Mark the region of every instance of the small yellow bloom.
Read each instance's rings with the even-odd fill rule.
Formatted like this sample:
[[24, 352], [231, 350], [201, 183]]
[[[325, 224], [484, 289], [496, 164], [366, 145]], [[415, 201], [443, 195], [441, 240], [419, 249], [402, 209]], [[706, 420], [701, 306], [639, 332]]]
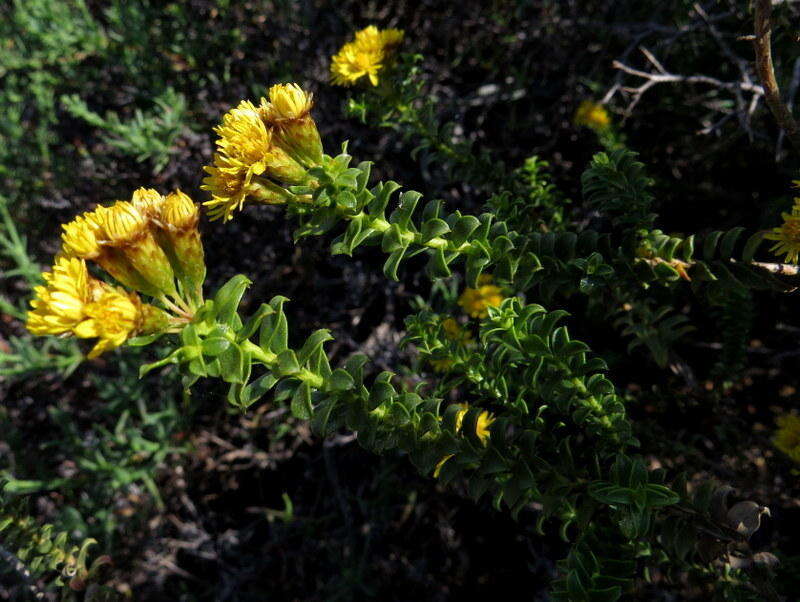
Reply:
[[443, 330], [446, 338], [461, 343], [465, 343], [471, 340], [472, 335], [468, 330], [464, 328], [452, 317], [447, 317], [442, 322]]
[[332, 57], [331, 68], [331, 80], [334, 85], [350, 86], [354, 84], [361, 78], [366, 76], [374, 87], [379, 83], [378, 73], [390, 62], [395, 51], [402, 41], [404, 34], [401, 30], [392, 29], [380, 31], [374, 26], [369, 26], [355, 34], [355, 40], [344, 45], [337, 54]]
[[272, 146], [271, 133], [267, 128], [257, 108], [249, 101], [242, 101], [239, 105], [226, 113], [223, 117], [222, 124], [213, 129], [219, 136], [217, 145], [221, 153], [225, 154], [230, 161], [235, 162], [256, 174], [262, 173], [266, 167], [265, 160]]
[[266, 123], [273, 128], [275, 144], [283, 148], [297, 161], [307, 167], [311, 167], [321, 164], [323, 156], [323, 150], [320, 136], [316, 124], [310, 114], [313, 104], [313, 95], [304, 91], [298, 84], [278, 84], [271, 87], [268, 94], [269, 100], [262, 99], [259, 109]]
[[99, 233], [105, 243], [111, 246], [119, 247], [134, 243], [148, 234], [148, 218], [130, 202], [119, 201], [109, 207], [98, 207], [92, 217], [99, 227]]
[[133, 192], [131, 200], [132, 206], [148, 219], [157, 219], [160, 215], [162, 206], [164, 202], [164, 197], [157, 191], [153, 189], [140, 188]]
[[89, 358], [93, 358], [110, 349], [120, 346], [131, 337], [142, 332], [155, 332], [169, 328], [169, 318], [164, 312], [152, 306], [142, 304], [137, 295], [112, 286], [90, 276], [84, 260], [72, 257], [60, 256], [51, 271], [42, 274], [46, 284], [34, 289], [35, 296], [27, 316], [26, 327], [33, 335], [55, 335], [72, 334], [80, 338], [99, 338], [98, 342], [89, 353]]
[[183, 292], [191, 297], [198, 305], [202, 305], [202, 287], [206, 273], [203, 248], [198, 227], [199, 217], [198, 207], [190, 197], [179, 190], [166, 196], [161, 207], [158, 223], [161, 230], [157, 237], [160, 245], [166, 253], [182, 286]]
[[169, 194], [163, 201], [159, 209], [158, 216], [160, 222], [166, 229], [174, 231], [185, 231], [195, 229], [199, 221], [199, 212], [197, 206], [191, 198], [179, 190]]
[[491, 283], [491, 276], [484, 274], [479, 277], [477, 289], [470, 288], [466, 288], [459, 298], [458, 303], [469, 316], [476, 318], [484, 318], [488, 316], [488, 307], [496, 307], [500, 305], [504, 299], [501, 289]]
[[97, 207], [92, 218], [99, 225], [98, 236], [102, 237], [101, 244], [119, 251], [125, 261], [147, 284], [143, 284], [135, 278], [127, 278], [121, 274], [127, 272], [129, 266], [118, 260], [119, 254], [112, 254], [100, 265], [125, 285], [146, 294], [158, 297], [165, 295], [177, 297], [172, 267], [164, 251], [156, 242], [150, 219], [131, 202], [119, 201], [109, 207]]
[[776, 418], [776, 424], [779, 426], [772, 440], [775, 447], [788, 456], [795, 462], [800, 463], [800, 416], [793, 414], [785, 414]]
[[460, 432], [463, 425], [463, 419], [469, 409], [470, 405], [465, 403], [463, 404], [457, 404], [460, 408], [456, 415], [455, 422], [455, 430], [457, 433]]
[[63, 247], [63, 253], [66, 255], [83, 259], [95, 259], [101, 254], [102, 250], [101, 246], [98, 240], [98, 234], [99, 226], [93, 219], [93, 214], [88, 213], [84, 215], [76, 217], [72, 222], [61, 226], [64, 231], [62, 235]]
[[434, 478], [438, 478], [440, 474], [441, 470], [443, 466], [449, 459], [453, 457], [454, 454], [448, 454], [443, 457], [436, 465], [433, 475]]
[[603, 130], [609, 127], [611, 123], [610, 115], [603, 105], [589, 100], [583, 100], [579, 106], [573, 119], [573, 123], [577, 126], [585, 126], [595, 130]]
[[781, 226], [775, 228], [765, 235], [765, 239], [777, 241], [770, 249], [774, 254], [784, 254], [786, 262], [793, 263], [797, 263], [800, 252], [800, 198], [795, 198], [794, 204], [791, 213], [782, 213], [783, 223]]
[[99, 282], [93, 302], [87, 304], [84, 310], [86, 318], [72, 330], [78, 338], [96, 338], [100, 339], [88, 354], [90, 359], [122, 345], [140, 329], [143, 317], [142, 306], [141, 302], [135, 293], [128, 293], [123, 290]]
[[[204, 179], [202, 188], [212, 193], [212, 200], [204, 203], [212, 220], [222, 217], [226, 221], [232, 218], [233, 212], [240, 209], [247, 199], [265, 203], [282, 203], [295, 198], [285, 187], [309, 183], [307, 171], [301, 162], [308, 164], [308, 156], [295, 153], [297, 147], [291, 143], [287, 144], [287, 132], [275, 129], [263, 119], [268, 108], [257, 109], [250, 101], [242, 101], [238, 106], [225, 114], [221, 125], [214, 129], [219, 136], [213, 165], [204, 167], [209, 176]], [[282, 89], [273, 93], [280, 108], [275, 110], [286, 114], [297, 108], [296, 104], [301, 102], [294, 87], [289, 91]], [[301, 119], [297, 124], [305, 130], [309, 124]], [[309, 118], [310, 125], [316, 133], [316, 127]], [[322, 144], [318, 143], [320, 161]]]
[[33, 335], [57, 335], [70, 332], [85, 318], [85, 307], [91, 298], [91, 291], [88, 272], [85, 262], [81, 259], [62, 256], [57, 259], [52, 271], [41, 274], [46, 284], [34, 288], [34, 298], [31, 302], [31, 310], [27, 313], [26, 327]]
[[204, 179], [200, 189], [211, 191], [212, 199], [203, 203], [207, 210], [209, 219], [214, 220], [221, 218], [225, 221], [232, 219], [234, 212], [240, 210], [248, 198], [258, 202], [269, 204], [281, 204], [286, 203], [289, 196], [287, 192], [277, 186], [273, 187], [264, 181], [257, 185], [252, 182], [252, 172], [246, 168], [234, 165], [224, 156], [217, 154], [213, 166], [207, 166], [203, 168], [209, 175]]
[[268, 91], [269, 102], [262, 98], [260, 109], [266, 122], [272, 124], [278, 124], [284, 121], [302, 119], [308, 116], [313, 106], [313, 93], [307, 93], [296, 83], [273, 85]]
[[490, 427], [496, 419], [492, 414], [485, 410], [478, 415], [476, 423], [476, 434], [484, 445], [486, 444], [490, 436]]

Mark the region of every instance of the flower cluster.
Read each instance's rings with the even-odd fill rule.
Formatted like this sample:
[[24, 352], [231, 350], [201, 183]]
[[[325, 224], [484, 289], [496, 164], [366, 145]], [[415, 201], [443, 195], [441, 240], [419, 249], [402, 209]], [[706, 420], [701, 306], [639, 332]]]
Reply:
[[[77, 337], [100, 339], [88, 355], [93, 357], [121, 345], [134, 336], [161, 332], [176, 328], [190, 320], [202, 301], [202, 286], [205, 276], [205, 265], [198, 227], [199, 209], [188, 196], [179, 191], [163, 196], [154, 190], [142, 188], [134, 192], [131, 201], [119, 201], [108, 207], [101, 207], [77, 217], [63, 227], [62, 248], [51, 271], [43, 273], [44, 285], [36, 287], [27, 320], [27, 329], [34, 335], [73, 335]], [[113, 286], [92, 276], [86, 264], [94, 262], [123, 286]], [[142, 293], [158, 301], [164, 309], [142, 302], [137, 293]]]
[[492, 284], [492, 277], [487, 274], [482, 274], [478, 280], [478, 289], [466, 288], [459, 298], [458, 303], [468, 315], [474, 318], [484, 318], [488, 316], [488, 307], [496, 307], [500, 305], [504, 298], [502, 291], [498, 286]]
[[800, 416], [793, 414], [786, 414], [776, 418], [776, 423], [778, 427], [773, 439], [773, 443], [775, 447], [788, 456], [794, 461], [800, 463]]
[[585, 126], [597, 131], [601, 131], [606, 129], [610, 126], [611, 122], [610, 116], [604, 106], [590, 100], [583, 100], [579, 106], [573, 119], [573, 123], [577, 126]]
[[323, 157], [322, 145], [316, 125], [310, 114], [314, 98], [294, 83], [273, 85], [268, 92], [268, 99], [262, 98], [259, 107], [248, 101], [244, 101], [224, 115], [222, 122], [215, 130], [219, 137], [216, 142], [217, 149], [212, 165], [203, 168], [208, 174], [201, 187], [211, 192], [213, 198], [205, 203], [211, 219], [223, 218], [226, 222], [248, 200], [269, 204], [282, 204], [288, 201], [304, 201], [288, 189], [292, 186], [313, 184], [307, 169], [321, 164]]
[[792, 263], [796, 263], [800, 254], [800, 197], [794, 199], [794, 204], [790, 213], [782, 213], [783, 223], [781, 226], [775, 228], [765, 235], [765, 239], [777, 241], [770, 250], [776, 254], [784, 254], [787, 262]]
[[378, 73], [388, 66], [397, 48], [403, 40], [404, 32], [396, 29], [380, 30], [373, 26], [369, 26], [357, 32], [353, 41], [346, 43], [332, 59], [330, 70], [332, 83], [336, 85], [351, 86], [366, 76], [374, 87], [379, 83]]

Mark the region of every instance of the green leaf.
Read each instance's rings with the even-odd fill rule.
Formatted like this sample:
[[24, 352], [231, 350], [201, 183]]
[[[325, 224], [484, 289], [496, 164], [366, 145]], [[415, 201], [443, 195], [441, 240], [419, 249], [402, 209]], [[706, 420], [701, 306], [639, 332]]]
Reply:
[[301, 366], [306, 366], [311, 356], [322, 347], [325, 342], [333, 339], [328, 329], [319, 329], [309, 336], [302, 347], [297, 354], [297, 360]]
[[286, 349], [278, 355], [277, 361], [278, 365], [278, 369], [281, 376], [290, 376], [298, 373], [301, 368], [294, 351], [290, 349]]
[[384, 275], [389, 279], [397, 281], [398, 279], [398, 274], [397, 274], [399, 266], [404, 256], [405, 248], [392, 252], [385, 262], [383, 269]]
[[679, 495], [667, 487], [662, 485], [649, 483], [644, 488], [646, 492], [646, 505], [649, 507], [659, 507], [671, 505], [678, 503], [680, 499]]
[[335, 369], [328, 380], [328, 384], [331, 390], [338, 391], [345, 391], [351, 389], [354, 385], [354, 381], [348, 372], [342, 369]]
[[249, 355], [244, 353], [238, 345], [233, 344], [226, 348], [219, 356], [219, 360], [221, 368], [221, 376], [225, 382], [242, 383], [246, 382], [246, 369], [245, 364], [247, 364], [247, 371], [249, 371], [250, 362], [249, 361]]
[[431, 219], [423, 223], [421, 230], [421, 242], [426, 243], [433, 239], [441, 236], [450, 231], [450, 227], [444, 220], [437, 218]]
[[626, 487], [621, 487], [612, 483], [602, 482], [595, 482], [589, 485], [588, 490], [589, 495], [596, 500], [606, 504], [633, 504], [634, 491]]
[[217, 321], [233, 328], [235, 328], [238, 317], [236, 313], [243, 294], [252, 281], [245, 276], [240, 274], [233, 277], [224, 285], [219, 290], [214, 298], [214, 304]]
[[400, 195], [398, 206], [390, 216], [389, 223], [398, 224], [403, 230], [407, 229], [413, 213], [419, 200], [422, 196], [419, 192], [413, 191], [406, 191]]
[[310, 385], [306, 382], [302, 382], [296, 389], [292, 397], [291, 404], [291, 411], [293, 416], [299, 419], [308, 420], [312, 418], [313, 408], [311, 401], [312, 397], [312, 390]]
[[283, 311], [283, 305], [288, 299], [280, 296], [276, 296], [270, 301], [270, 305], [275, 312], [265, 316], [260, 328], [259, 337], [259, 346], [276, 354], [280, 354], [288, 348], [288, 325], [286, 317]]
[[231, 344], [230, 340], [224, 337], [213, 337], [203, 340], [202, 347], [203, 354], [207, 356], [218, 356], [229, 348]]

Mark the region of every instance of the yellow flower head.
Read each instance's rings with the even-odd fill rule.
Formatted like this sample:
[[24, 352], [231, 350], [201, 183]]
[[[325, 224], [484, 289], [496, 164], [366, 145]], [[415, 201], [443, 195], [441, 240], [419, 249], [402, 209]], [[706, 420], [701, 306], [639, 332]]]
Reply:
[[573, 119], [573, 123], [577, 126], [585, 126], [595, 130], [603, 130], [609, 127], [611, 120], [608, 112], [603, 105], [589, 100], [583, 100], [579, 106]]
[[387, 64], [391, 59], [397, 47], [402, 41], [404, 34], [401, 30], [392, 29], [380, 31], [374, 26], [369, 26], [355, 34], [355, 40], [344, 45], [337, 54], [332, 57], [331, 68], [331, 82], [336, 85], [349, 86], [354, 84], [365, 75], [373, 86], [377, 86], [379, 82], [378, 74]]
[[76, 337], [83, 338], [95, 338], [99, 339], [87, 356], [93, 358], [107, 351], [120, 346], [140, 330], [143, 319], [142, 304], [137, 295], [97, 281], [93, 296], [93, 301], [87, 304], [84, 309], [86, 318], [72, 330]]
[[[293, 196], [284, 187], [307, 183], [307, 169], [300, 162], [307, 163], [294, 152], [294, 145], [286, 144], [287, 132], [274, 130], [265, 122], [262, 114], [271, 111], [281, 115], [300, 114], [304, 109], [304, 103], [311, 100], [298, 86], [288, 85], [271, 92], [277, 104], [266, 103], [259, 111], [250, 101], [244, 101], [223, 116], [223, 123], [214, 130], [220, 137], [217, 141], [218, 152], [214, 156], [214, 164], [203, 168], [209, 175], [204, 181], [202, 188], [212, 193], [212, 200], [203, 204], [208, 207], [211, 220], [222, 217], [227, 221], [249, 199], [265, 203], [282, 203]], [[321, 160], [321, 145], [313, 120], [301, 120], [294, 122], [303, 130], [313, 128]]]
[[239, 167], [244, 167], [256, 174], [262, 173], [266, 167], [265, 160], [272, 146], [271, 135], [260, 115], [258, 109], [249, 101], [242, 101], [239, 105], [224, 115], [222, 123], [213, 130], [220, 136], [217, 142], [218, 149], [227, 156], [229, 160], [238, 163]]
[[98, 207], [93, 214], [92, 219], [98, 226], [98, 235], [104, 239], [101, 243], [107, 243], [115, 247], [122, 247], [133, 243], [147, 236], [149, 223], [146, 215], [131, 202], [119, 201], [109, 207]]
[[186, 231], [196, 228], [199, 221], [199, 212], [197, 207], [190, 197], [179, 190], [169, 194], [164, 200], [159, 213], [161, 224], [170, 229], [174, 229], [178, 231]]
[[80, 338], [100, 338], [88, 356], [93, 358], [108, 350], [122, 345], [127, 339], [143, 330], [154, 332], [168, 328], [170, 320], [164, 312], [152, 306], [142, 304], [137, 295], [112, 286], [90, 276], [84, 260], [72, 257], [60, 256], [51, 271], [42, 274], [45, 284], [34, 289], [35, 296], [27, 316], [26, 328], [34, 335], [60, 335], [70, 333]]
[[492, 414], [485, 410], [478, 415], [476, 422], [476, 434], [483, 444], [486, 444], [490, 436], [490, 427], [496, 419]]
[[785, 414], [776, 418], [776, 424], [779, 426], [772, 440], [775, 447], [787, 455], [794, 461], [800, 463], [800, 416], [793, 414]]
[[793, 208], [791, 213], [782, 213], [783, 223], [781, 226], [775, 228], [765, 235], [765, 239], [777, 241], [770, 249], [774, 254], [784, 254], [786, 262], [793, 263], [797, 263], [800, 252], [800, 198], [795, 198]]
[[203, 181], [201, 188], [212, 193], [212, 199], [203, 203], [207, 210], [209, 218], [213, 220], [221, 218], [225, 221], [232, 219], [234, 212], [240, 210], [248, 197], [259, 202], [270, 204], [281, 204], [286, 202], [287, 198], [286, 194], [280, 190], [273, 189], [265, 184], [257, 186], [252, 183], [252, 173], [244, 167], [238, 166], [233, 162], [222, 155], [217, 154], [213, 165], [202, 168], [209, 174]]
[[153, 189], [140, 188], [133, 192], [131, 200], [132, 205], [143, 215], [149, 219], [158, 219], [165, 198], [157, 191]]
[[464, 328], [452, 317], [447, 317], [442, 322], [442, 327], [446, 338], [461, 343], [465, 343], [471, 340], [472, 336], [468, 330]]
[[297, 83], [272, 85], [268, 93], [269, 101], [262, 99], [259, 109], [267, 123], [274, 124], [279, 124], [283, 121], [288, 121], [302, 119], [308, 116], [313, 106], [313, 94], [305, 92]]
[[502, 303], [504, 296], [501, 289], [491, 283], [491, 276], [484, 274], [479, 277], [477, 289], [470, 288], [466, 288], [459, 298], [458, 303], [469, 316], [476, 318], [485, 318], [488, 314], [488, 307], [497, 307]]
[[62, 225], [64, 232], [62, 233], [63, 253], [68, 256], [84, 259], [93, 259], [98, 257], [102, 253], [102, 248], [98, 240], [98, 236], [99, 226], [93, 218], [93, 213], [88, 213], [84, 215], [76, 217], [72, 222]]
[[62, 256], [57, 259], [52, 271], [41, 274], [46, 285], [34, 287], [34, 298], [31, 302], [31, 310], [27, 313], [26, 327], [33, 335], [57, 335], [69, 332], [85, 317], [85, 307], [91, 298], [90, 278], [85, 262], [80, 258]]
[[[262, 98], [259, 109], [264, 120], [273, 130], [273, 144], [285, 150], [293, 160], [307, 167], [318, 165], [322, 162], [323, 152], [321, 140], [316, 124], [310, 114], [313, 104], [313, 95], [305, 91], [295, 83], [278, 84], [271, 87], [268, 94], [269, 100]], [[301, 174], [301, 179], [305, 179], [305, 174]]]

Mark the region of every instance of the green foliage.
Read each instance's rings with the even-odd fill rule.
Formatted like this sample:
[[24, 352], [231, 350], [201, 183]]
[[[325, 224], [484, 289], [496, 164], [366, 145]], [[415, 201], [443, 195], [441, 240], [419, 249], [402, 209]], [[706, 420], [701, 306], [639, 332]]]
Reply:
[[[51, 524], [39, 524], [27, 514], [25, 501], [0, 491], [0, 533], [2, 537], [0, 548], [0, 556], [9, 569], [17, 573], [21, 586], [37, 597], [42, 597], [36, 582], [44, 583], [46, 589], [57, 588], [68, 583], [70, 589], [65, 591], [65, 599], [74, 599], [67, 591], [82, 591], [90, 584], [100, 578], [104, 569], [110, 562], [110, 557], [100, 555], [87, 567], [90, 547], [97, 542], [92, 539], [85, 539], [76, 545], [66, 531], [57, 532]], [[103, 588], [108, 595], [114, 591]]]
[[443, 165], [451, 181], [466, 182], [480, 189], [496, 187], [507, 178], [505, 166], [484, 149], [475, 151], [476, 142], [455, 133], [461, 127], [455, 122], [441, 123], [439, 119], [440, 101], [426, 90], [421, 65], [423, 56], [414, 54], [402, 54], [390, 72], [382, 75], [380, 87], [366, 91], [347, 100], [346, 113], [365, 123], [374, 124], [397, 131], [405, 140], [414, 140], [417, 144], [411, 152], [412, 157], [420, 156], [424, 167], [435, 161]]
[[153, 162], [153, 172], [157, 173], [163, 170], [175, 149], [175, 141], [185, 128], [186, 101], [183, 95], [175, 92], [172, 88], [167, 88], [163, 93], [153, 98], [155, 108], [151, 111], [146, 112], [136, 109], [131, 119], [123, 122], [117, 113], [108, 112], [104, 118], [90, 110], [86, 102], [76, 95], [62, 97], [61, 102], [65, 109], [74, 116], [103, 131], [102, 138], [110, 146], [124, 155], [129, 155], [141, 162], [149, 160]]
[[610, 219], [616, 228], [637, 230], [651, 227], [655, 217], [652, 211], [653, 196], [648, 190], [653, 181], [645, 175], [643, 164], [636, 160], [636, 155], [626, 149], [619, 149], [610, 153], [598, 153], [593, 159], [591, 165], [582, 176], [583, 193], [588, 203]]
[[669, 352], [673, 345], [685, 335], [695, 329], [687, 316], [675, 313], [671, 305], [654, 309], [651, 300], [646, 300], [629, 305], [620, 309], [621, 316], [615, 321], [615, 327], [619, 328], [622, 335], [633, 337], [627, 348], [629, 353], [642, 345], [647, 347], [656, 363], [662, 368], [667, 366], [669, 362]]
[[520, 169], [515, 170], [514, 177], [508, 190], [495, 191], [487, 202], [487, 208], [495, 214], [498, 220], [506, 222], [509, 227], [522, 234], [543, 230], [563, 230], [566, 217], [566, 205], [570, 202], [561, 197], [547, 172], [548, 163], [535, 156], [528, 158]]

